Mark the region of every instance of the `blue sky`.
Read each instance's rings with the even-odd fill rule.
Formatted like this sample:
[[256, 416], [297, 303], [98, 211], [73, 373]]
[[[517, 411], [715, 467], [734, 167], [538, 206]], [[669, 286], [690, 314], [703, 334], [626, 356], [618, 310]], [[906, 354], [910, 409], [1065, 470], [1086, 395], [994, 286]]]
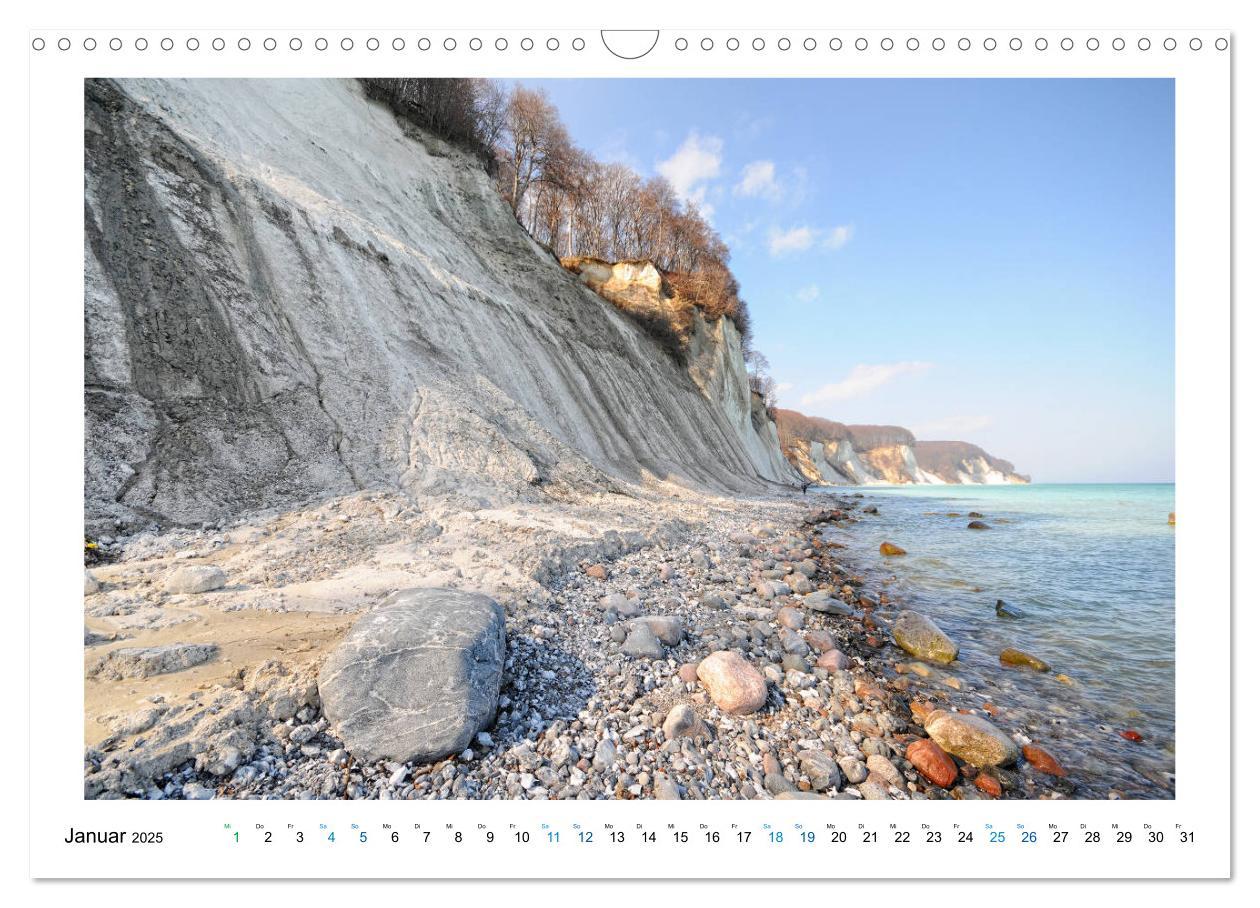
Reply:
[[645, 175], [661, 173], [700, 205], [732, 249], [732, 267], [752, 311], [756, 346], [769, 357], [784, 405], [844, 422], [904, 424], [921, 438], [972, 440], [1041, 481], [1165, 481], [1173, 478], [1173, 286], [1174, 94], [1171, 80], [889, 80], [551, 80], [526, 83], [546, 89], [576, 141], [601, 159], [623, 161]]

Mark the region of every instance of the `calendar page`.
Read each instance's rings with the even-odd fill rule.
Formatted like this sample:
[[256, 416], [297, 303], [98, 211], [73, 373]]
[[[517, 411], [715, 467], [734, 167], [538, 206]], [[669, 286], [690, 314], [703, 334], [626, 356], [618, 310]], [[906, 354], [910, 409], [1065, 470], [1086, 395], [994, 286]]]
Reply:
[[1219, 878], [1231, 876], [1231, 30], [1041, 19], [1030, 26], [853, 23], [834, 13], [744, 21], [510, 14], [492, 5], [335, 28], [223, 15], [221, 27], [91, 18], [29, 28], [30, 870], [34, 878], [550, 879]]

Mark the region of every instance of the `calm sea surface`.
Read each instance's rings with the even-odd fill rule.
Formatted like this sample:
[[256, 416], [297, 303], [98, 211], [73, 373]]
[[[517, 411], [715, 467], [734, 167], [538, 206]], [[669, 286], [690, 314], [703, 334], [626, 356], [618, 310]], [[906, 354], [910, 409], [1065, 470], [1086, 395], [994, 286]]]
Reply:
[[[1174, 529], [1166, 521], [1175, 508], [1173, 484], [1032, 485], [1022, 486], [957, 486], [865, 487], [855, 490], [880, 511], [830, 533], [848, 548], [847, 558], [863, 570], [869, 589], [886, 591], [897, 604], [926, 613], [960, 645], [960, 660], [953, 670], [973, 691], [955, 698], [962, 706], [990, 699], [1005, 713], [997, 723], [1031, 728], [1035, 739], [1058, 757], [1079, 787], [1078, 796], [1107, 797], [1113, 790], [1131, 798], [1173, 796], [1174, 710]], [[997, 654], [1010, 645], [1050, 663], [1048, 674], [1001, 667]], [[877, 551], [884, 539], [906, 548], [905, 557], [883, 558]], [[1022, 617], [997, 618], [994, 605], [999, 597]], [[990, 530], [967, 530], [972, 511], [981, 513]], [[1142, 734], [1144, 743], [1127, 742], [1119, 732], [1131, 729]]]

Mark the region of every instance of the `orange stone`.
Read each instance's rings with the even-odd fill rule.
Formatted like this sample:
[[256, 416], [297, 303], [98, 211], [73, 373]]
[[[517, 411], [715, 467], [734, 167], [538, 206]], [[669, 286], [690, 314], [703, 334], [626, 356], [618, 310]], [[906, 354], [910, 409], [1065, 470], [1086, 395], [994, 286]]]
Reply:
[[957, 766], [940, 746], [930, 739], [919, 739], [906, 748], [906, 757], [921, 775], [939, 787], [946, 788], [954, 784], [958, 776]]
[[929, 702], [921, 700], [915, 700], [910, 703], [910, 709], [913, 716], [918, 722], [922, 723], [937, 707], [933, 704]]
[[601, 564], [594, 564], [585, 569], [586, 575], [594, 579], [601, 580], [606, 580], [608, 576], [607, 568]]
[[992, 716], [997, 716], [1000, 711], [996, 706], [991, 703], [985, 702], [982, 707], [985, 711], [987, 713]]
[[999, 782], [992, 776], [986, 773], [982, 773], [975, 778], [975, 784], [980, 790], [994, 798], [1000, 798], [1002, 794], [1002, 788]]
[[880, 546], [880, 554], [886, 556], [898, 556], [905, 555], [906, 551], [902, 548], [890, 542], [884, 541]]
[[1144, 740], [1143, 736], [1135, 730], [1130, 729], [1120, 732], [1121, 736], [1130, 741], [1140, 743]]
[[1030, 765], [1044, 773], [1060, 777], [1066, 776], [1066, 772], [1055, 758], [1045, 750], [1033, 744], [1023, 746], [1023, 755]]

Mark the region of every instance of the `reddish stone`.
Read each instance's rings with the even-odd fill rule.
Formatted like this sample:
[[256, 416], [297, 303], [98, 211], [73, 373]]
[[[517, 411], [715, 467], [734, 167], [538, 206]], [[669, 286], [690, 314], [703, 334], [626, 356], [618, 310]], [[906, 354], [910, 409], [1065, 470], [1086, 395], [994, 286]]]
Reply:
[[1060, 777], [1066, 776], [1066, 772], [1055, 758], [1045, 750], [1032, 744], [1023, 746], [1023, 755], [1030, 765], [1044, 773]]
[[1120, 732], [1121, 736], [1130, 741], [1140, 743], [1144, 740], [1143, 736], [1135, 730], [1130, 729]]
[[594, 564], [585, 569], [586, 575], [597, 580], [606, 580], [608, 576], [608, 570], [603, 564]]
[[930, 739], [919, 739], [906, 748], [906, 757], [921, 775], [939, 787], [948, 788], [957, 780], [958, 774], [956, 765], [940, 746]]
[[937, 708], [934, 704], [921, 700], [915, 700], [910, 703], [910, 709], [915, 720], [921, 723]]
[[821, 668], [831, 673], [834, 673], [847, 667], [849, 663], [848, 658], [837, 649], [832, 649], [819, 656], [816, 663], [817, 667]]
[[887, 693], [878, 685], [874, 683], [868, 678], [856, 678], [854, 685], [854, 693], [860, 698], [886, 699]]
[[833, 635], [827, 631], [815, 629], [811, 629], [804, 632], [803, 636], [807, 643], [818, 653], [825, 653], [836, 649], [836, 645]]
[[884, 641], [880, 638], [876, 637], [872, 635], [868, 635], [865, 639], [866, 643], [869, 647], [878, 649], [884, 645]]
[[695, 663], [685, 663], [679, 668], [678, 675], [681, 680], [687, 683], [693, 683], [698, 680], [697, 667]]
[[991, 703], [985, 702], [982, 707], [986, 713], [992, 716], [996, 716], [1001, 712], [996, 706]]
[[902, 548], [890, 542], [883, 542], [880, 546], [880, 553], [886, 557], [893, 556], [898, 556], [905, 555], [906, 551]]
[[1002, 794], [1002, 788], [999, 782], [992, 776], [986, 773], [982, 773], [975, 778], [975, 784], [980, 790], [994, 798], [1000, 798]]

